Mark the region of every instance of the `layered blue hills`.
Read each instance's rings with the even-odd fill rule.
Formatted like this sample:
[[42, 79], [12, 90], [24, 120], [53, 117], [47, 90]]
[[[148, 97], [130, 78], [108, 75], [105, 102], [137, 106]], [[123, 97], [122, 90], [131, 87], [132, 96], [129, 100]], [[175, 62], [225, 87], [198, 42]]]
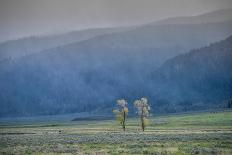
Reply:
[[[213, 108], [221, 108], [225, 106], [224, 101], [232, 97], [232, 92], [232, 16], [228, 16], [228, 9], [210, 14], [191, 17], [167, 19], [167, 20], [155, 23], [123, 28], [118, 28], [87, 30], [57, 35], [32, 38], [23, 38], [18, 40], [10, 41], [0, 44], [0, 107], [0, 117], [17, 116], [51, 115], [58, 114], [85, 112], [97, 114], [111, 114], [116, 99], [121, 98], [127, 98], [132, 108], [132, 101], [136, 99], [144, 96], [148, 97], [154, 113], [160, 113], [181, 112], [191, 110], [203, 110]], [[222, 20], [212, 19], [211, 16], [224, 13], [227, 16]], [[193, 17], [195, 22], [191, 20]]]

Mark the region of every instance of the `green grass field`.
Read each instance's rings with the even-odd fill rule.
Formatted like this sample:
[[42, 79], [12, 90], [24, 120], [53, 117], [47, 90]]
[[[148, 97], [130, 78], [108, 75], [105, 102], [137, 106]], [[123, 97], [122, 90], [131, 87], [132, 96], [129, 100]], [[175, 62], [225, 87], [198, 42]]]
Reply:
[[225, 112], [207, 113], [199, 113], [180, 115], [152, 117], [150, 120], [150, 125], [147, 127], [145, 132], [141, 132], [137, 118], [131, 118], [127, 120], [127, 125], [126, 132], [123, 132], [115, 120], [93, 121], [61, 122], [53, 122], [48, 123], [44, 122], [40, 123], [14, 124], [0, 124], [0, 154], [79, 154], [98, 155], [113, 154], [138, 155], [142, 154], [159, 155], [178, 155], [193, 154], [232, 155], [232, 111], [223, 111]]

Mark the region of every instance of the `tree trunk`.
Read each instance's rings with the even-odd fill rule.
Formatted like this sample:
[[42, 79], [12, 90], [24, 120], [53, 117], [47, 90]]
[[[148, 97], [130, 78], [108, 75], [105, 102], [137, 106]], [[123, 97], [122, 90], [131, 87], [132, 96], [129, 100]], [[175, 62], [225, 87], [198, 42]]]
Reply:
[[144, 123], [144, 111], [142, 106], [141, 120], [141, 125], [143, 133], [144, 131], [145, 126]]
[[123, 111], [123, 131], [125, 131], [125, 119], [126, 119], [125, 115], [126, 115], [125, 111]]

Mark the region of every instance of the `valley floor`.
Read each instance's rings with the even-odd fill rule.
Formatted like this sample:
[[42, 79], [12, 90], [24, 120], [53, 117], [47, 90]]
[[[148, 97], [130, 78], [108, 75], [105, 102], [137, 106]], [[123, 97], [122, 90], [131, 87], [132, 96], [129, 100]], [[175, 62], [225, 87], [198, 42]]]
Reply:
[[199, 154], [228, 155], [232, 154], [232, 111], [223, 111], [225, 112], [207, 113], [199, 113], [180, 115], [152, 117], [150, 120], [150, 125], [147, 127], [145, 132], [141, 132], [136, 118], [129, 118], [127, 124], [127, 131], [123, 132], [118, 124], [114, 120], [94, 121], [60, 122], [25, 123], [15, 124], [0, 124], [0, 154], [81, 154], [95, 155], [116, 154], [129, 154], [138, 155], [142, 154], [161, 155], [174, 155]]

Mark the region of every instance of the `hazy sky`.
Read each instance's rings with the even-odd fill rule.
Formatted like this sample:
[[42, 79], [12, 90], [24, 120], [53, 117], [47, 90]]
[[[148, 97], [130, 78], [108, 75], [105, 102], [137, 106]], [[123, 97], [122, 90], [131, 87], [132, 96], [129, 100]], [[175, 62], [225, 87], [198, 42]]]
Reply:
[[195, 15], [220, 9], [228, 8], [232, 8], [232, 0], [0, 0], [0, 41], [17, 38], [25, 36], [59, 32], [63, 32], [68, 30], [83, 29], [95, 27], [109, 27], [139, 24], [145, 23], [173, 16], [184, 16]]

